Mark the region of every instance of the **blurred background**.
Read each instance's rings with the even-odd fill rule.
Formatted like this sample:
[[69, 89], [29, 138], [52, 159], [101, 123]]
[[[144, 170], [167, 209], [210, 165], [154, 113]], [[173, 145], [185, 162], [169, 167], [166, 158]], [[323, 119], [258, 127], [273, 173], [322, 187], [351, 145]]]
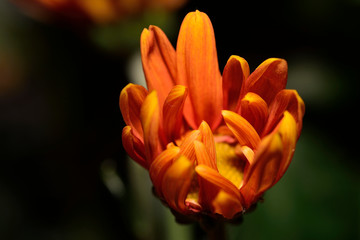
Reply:
[[359, 76], [358, 59], [360, 2], [356, 0], [235, 1], [159, 0], [146, 1], [124, 0], [113, 1], [91, 0], [85, 1], [49, 0], [0, 0], [0, 239], [75, 239], [100, 240], [135, 239], [206, 239], [198, 225], [176, 225], [173, 215], [152, 194], [148, 173], [126, 157], [121, 142], [121, 131], [124, 126], [118, 105], [119, 92], [128, 82], [141, 80], [143, 76], [139, 56], [139, 40], [142, 29], [152, 24], [161, 27], [175, 46], [181, 20], [190, 11], [198, 10], [208, 13], [215, 30], [220, 67], [221, 71], [230, 55], [240, 55], [248, 61], [252, 72], [262, 61], [270, 57], [286, 58], [289, 66], [288, 88], [297, 90], [307, 104], [303, 130], [291, 165], [281, 181], [266, 193], [264, 202], [258, 204], [256, 211], [245, 215], [241, 225], [227, 225], [228, 239], [360, 239], [359, 159], [355, 154], [357, 147], [358, 102]]

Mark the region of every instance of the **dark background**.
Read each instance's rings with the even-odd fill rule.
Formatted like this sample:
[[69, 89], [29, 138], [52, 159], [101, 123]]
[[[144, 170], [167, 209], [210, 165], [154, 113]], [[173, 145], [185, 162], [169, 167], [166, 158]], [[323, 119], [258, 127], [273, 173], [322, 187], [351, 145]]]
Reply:
[[158, 22], [175, 46], [180, 23], [187, 12], [198, 9], [208, 14], [214, 26], [221, 71], [230, 55], [239, 55], [247, 60], [252, 71], [268, 57], [281, 57], [288, 61], [289, 69], [288, 88], [297, 89], [307, 105], [302, 132], [292, 164], [281, 181], [265, 194], [265, 202], [258, 204], [256, 211], [244, 216], [243, 224], [227, 227], [229, 239], [359, 239], [359, 180], [358, 176], [359, 158], [355, 157], [358, 141], [358, 98], [359, 80], [358, 58], [360, 2], [355, 0], [238, 1], [191, 1], [177, 12], [138, 16], [111, 26], [82, 27], [67, 23], [46, 23], [32, 19], [9, 2], [0, 0], [0, 160], [0, 239], [179, 239], [204, 238], [198, 227], [177, 225], [168, 210], [151, 195], [151, 185], [146, 172], [126, 158], [121, 142], [121, 131], [124, 125], [118, 106], [119, 93], [129, 80], [129, 63], [139, 49], [139, 39], [142, 28]]

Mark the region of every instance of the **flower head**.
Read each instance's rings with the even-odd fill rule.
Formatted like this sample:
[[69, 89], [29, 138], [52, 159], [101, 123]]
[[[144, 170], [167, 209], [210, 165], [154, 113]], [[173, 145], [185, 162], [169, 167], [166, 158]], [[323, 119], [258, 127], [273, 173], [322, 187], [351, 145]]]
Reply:
[[187, 14], [181, 26], [175, 50], [163, 32], [157, 26], [151, 26], [141, 33], [141, 54], [148, 90], [139, 85], [129, 84], [122, 91], [120, 97], [120, 108], [126, 124], [122, 136], [124, 148], [133, 159], [149, 171], [157, 195], [173, 209], [185, 215], [200, 215], [221, 216], [229, 220], [249, 208], [271, 187], [283, 176], [291, 161], [302, 127], [302, 120], [305, 109], [303, 101], [295, 90], [286, 90], [287, 72], [287, 64], [285, 60], [277, 58], [266, 59], [251, 75], [246, 60], [238, 56], [230, 56], [221, 76], [219, 69], [213, 27], [207, 14], [198, 11]]

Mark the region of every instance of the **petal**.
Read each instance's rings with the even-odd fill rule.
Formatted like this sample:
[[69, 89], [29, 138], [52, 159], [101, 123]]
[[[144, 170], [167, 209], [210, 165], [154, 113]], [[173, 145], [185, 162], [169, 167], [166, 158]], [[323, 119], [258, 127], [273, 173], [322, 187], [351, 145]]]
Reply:
[[232, 219], [235, 215], [243, 210], [241, 203], [237, 198], [230, 194], [222, 190], [220, 190], [216, 197], [213, 201], [214, 212], [220, 214], [226, 218], [228, 219]]
[[140, 114], [141, 122], [143, 128], [144, 134], [144, 138], [145, 152], [146, 160], [150, 166], [151, 163], [161, 151], [161, 145], [159, 133], [160, 125], [160, 114], [157, 94], [154, 90], [146, 97], [142, 105]]
[[171, 165], [173, 161], [178, 155], [180, 150], [179, 148], [173, 145], [167, 149], [157, 156], [157, 157], [151, 165], [149, 171], [150, 177], [156, 190], [158, 194], [162, 197], [162, 183], [164, 175], [167, 170]]
[[244, 200], [244, 206], [247, 208], [251, 206], [261, 195], [275, 183], [278, 171], [280, 167], [283, 154], [283, 146], [281, 138], [279, 134], [274, 134], [267, 136], [262, 140], [258, 149], [255, 155], [253, 163], [247, 166], [244, 171], [244, 175], [243, 184], [240, 190], [242, 196]]
[[137, 138], [143, 139], [143, 131], [141, 126], [140, 113], [141, 106], [148, 93], [148, 91], [143, 87], [139, 85], [135, 85], [130, 83], [122, 90], [120, 95], [119, 102], [120, 109], [124, 120], [127, 126], [131, 126], [132, 131]]
[[261, 64], [259, 66], [249, 77], [246, 82], [246, 92], [253, 92], [257, 94], [263, 98], [269, 105], [277, 93], [281, 90], [285, 88], [287, 81], [287, 63], [285, 60], [277, 58], [271, 58], [266, 60]]
[[155, 26], [150, 26], [149, 29], [144, 29], [141, 35], [141, 54], [143, 67], [146, 80], [149, 91], [157, 90], [159, 99], [160, 105], [162, 107], [163, 102], [173, 86], [174, 86], [176, 74], [176, 55], [175, 51], [173, 47], [162, 30]]
[[145, 152], [144, 143], [139, 139], [132, 133], [132, 129], [130, 126], [126, 126], [123, 128], [122, 135], [122, 143], [125, 150], [130, 157], [144, 168], [148, 169], [148, 166], [145, 160]]
[[237, 199], [240, 200], [240, 193], [236, 186], [231, 182], [220, 174], [219, 172], [205, 165], [197, 165], [195, 169], [196, 172], [200, 177], [216, 186], [223, 190]]
[[246, 60], [238, 56], [234, 55], [230, 57], [225, 66], [222, 79], [223, 83], [223, 109], [226, 109], [237, 112], [237, 106], [239, 101], [244, 95], [243, 90], [244, 92], [243, 84], [249, 75], [249, 66]]
[[250, 92], [249, 91], [241, 101], [240, 106], [240, 110], [241, 116], [242, 116], [254, 127], [256, 131], [260, 134], [266, 123], [268, 118], [268, 107], [265, 101], [258, 95], [254, 93]]
[[212, 25], [210, 20], [206, 14], [198, 11], [187, 14], [182, 23], [178, 38], [176, 54], [177, 54], [177, 83], [188, 87], [189, 91], [189, 97], [186, 101], [184, 111], [185, 118], [189, 124], [193, 129], [196, 129], [204, 119], [210, 125], [211, 129], [215, 129], [219, 124], [221, 120], [221, 116], [220, 112], [222, 108], [222, 82], [218, 64], [214, 33]]
[[162, 192], [166, 201], [170, 207], [181, 212], [186, 212], [186, 208], [185, 201], [190, 188], [195, 171], [194, 170], [193, 163], [188, 159], [184, 156], [180, 156], [169, 168], [166, 172], [163, 178], [162, 185]]
[[305, 106], [303, 101], [299, 95], [296, 90], [292, 90], [284, 89], [277, 94], [269, 109], [269, 116], [268, 121], [266, 125], [262, 134], [263, 136], [271, 132], [278, 122], [279, 122], [283, 115], [284, 111], [288, 111], [294, 118], [296, 122], [297, 126], [297, 136], [299, 137], [301, 132], [302, 126], [302, 121], [305, 111]]
[[286, 112], [285, 110], [284, 115], [277, 128], [277, 131], [280, 135], [282, 140], [283, 146], [283, 156], [277, 177], [276, 181], [278, 181], [283, 175], [289, 166], [294, 153], [297, 139], [297, 131], [296, 122], [293, 116], [287, 111]]
[[256, 131], [253, 127], [246, 119], [239, 115], [231, 111], [225, 110], [223, 110], [222, 113], [223, 116], [226, 124], [231, 131], [242, 146], [244, 145], [248, 146], [253, 149], [256, 149], [258, 145], [260, 142], [260, 138]]
[[216, 153], [215, 142], [213, 134], [208, 124], [204, 121], [200, 124], [199, 128], [201, 140], [204, 145], [211, 160], [212, 164], [216, 169]]
[[180, 154], [186, 156], [189, 160], [193, 161], [196, 159], [196, 155], [194, 147], [194, 141], [198, 139], [199, 139], [200, 133], [200, 131], [198, 130], [194, 130], [188, 134], [187, 135], [184, 139], [180, 146]]
[[163, 108], [163, 128], [167, 138], [168, 142], [172, 142], [179, 138], [182, 131], [183, 125], [183, 109], [185, 100], [187, 96], [187, 88], [181, 85], [177, 85], [173, 87], [166, 99]]
[[195, 140], [194, 143], [194, 148], [196, 155], [197, 163], [198, 165], [202, 164], [217, 170], [217, 168], [216, 164], [213, 159], [211, 159], [205, 146], [203, 143], [197, 140]]

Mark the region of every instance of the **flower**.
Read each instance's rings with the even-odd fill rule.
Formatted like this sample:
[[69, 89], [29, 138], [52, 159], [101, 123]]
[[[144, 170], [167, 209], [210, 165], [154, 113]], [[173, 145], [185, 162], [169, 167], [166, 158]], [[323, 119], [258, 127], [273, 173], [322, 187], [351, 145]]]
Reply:
[[182, 6], [187, 0], [107, 0], [29, 0], [12, 0], [23, 9], [36, 18], [45, 19], [53, 17], [58, 17], [76, 21], [97, 23], [99, 24], [113, 22], [125, 16], [135, 15], [149, 9], [163, 8], [167, 10], [173, 10]]
[[232, 219], [251, 207], [271, 187], [283, 176], [291, 161], [302, 127], [302, 120], [305, 109], [304, 102], [295, 90], [284, 89], [287, 81], [287, 61], [277, 58], [266, 59], [251, 75], [246, 60], [238, 56], [230, 56], [221, 76], [218, 64], [214, 33], [211, 21], [205, 13], [197, 11], [187, 14], [181, 26], [175, 50], [161, 29], [155, 26], [144, 29], [141, 35], [141, 53], [144, 73], [147, 81], [148, 90], [141, 86], [129, 83], [121, 92], [119, 104], [126, 125], [122, 134], [123, 145], [130, 157], [148, 170], [157, 195], [171, 208], [184, 215], [206, 215], [228, 219]]

